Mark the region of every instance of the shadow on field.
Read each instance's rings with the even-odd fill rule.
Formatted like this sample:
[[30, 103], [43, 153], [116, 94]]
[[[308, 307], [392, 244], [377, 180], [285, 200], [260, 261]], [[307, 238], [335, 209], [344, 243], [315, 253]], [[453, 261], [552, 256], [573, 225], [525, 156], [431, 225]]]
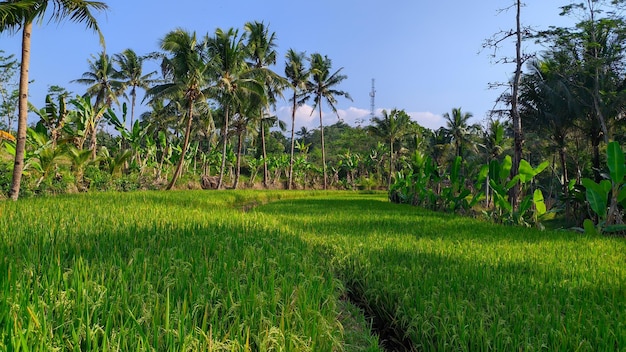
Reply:
[[496, 242], [509, 241], [527, 243], [534, 243], [542, 241], [574, 241], [585, 237], [573, 232], [541, 232], [518, 227], [499, 225], [453, 214], [431, 211], [406, 205], [400, 205], [377, 199], [359, 199], [355, 197], [347, 199], [299, 199], [275, 202], [258, 207], [256, 211], [276, 216], [284, 223], [309, 233], [324, 236], [331, 234], [340, 234], [354, 237], [367, 236], [377, 233], [381, 234], [390, 233], [409, 236], [416, 238], [474, 240], [482, 242]]
[[390, 350], [512, 350], [531, 349], [572, 350], [576, 349], [609, 350], [626, 346], [626, 331], [620, 326], [626, 317], [626, 288], [624, 275], [604, 267], [602, 260], [591, 252], [595, 239], [571, 233], [529, 230], [524, 228], [501, 226], [449, 214], [432, 212], [375, 199], [301, 199], [277, 202], [259, 207], [255, 211], [274, 216], [295, 234], [334, 255], [333, 264], [338, 276], [348, 289], [351, 299], [373, 317], [374, 326], [382, 339], [395, 340]]

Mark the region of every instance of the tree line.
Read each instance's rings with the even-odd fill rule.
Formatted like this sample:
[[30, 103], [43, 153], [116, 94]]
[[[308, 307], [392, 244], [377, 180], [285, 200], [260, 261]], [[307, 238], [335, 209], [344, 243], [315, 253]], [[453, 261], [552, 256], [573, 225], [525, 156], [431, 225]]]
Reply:
[[[340, 121], [333, 125], [323, 126], [323, 105], [335, 113], [338, 99], [352, 99], [340, 86], [347, 77], [320, 53], [307, 54], [290, 48], [284, 58], [285, 72], [277, 72], [276, 34], [262, 22], [248, 22], [241, 28], [222, 29], [203, 35], [176, 28], [160, 39], [160, 51], [141, 55], [130, 49], [110, 56], [103, 51], [89, 59], [89, 70], [74, 81], [87, 85], [84, 94], [74, 95], [59, 87], [52, 87], [43, 108], [23, 106], [25, 84], [23, 74], [17, 91], [8, 83], [27, 62], [0, 55], [0, 90], [4, 146], [15, 161], [11, 165], [8, 157], [2, 159], [3, 174], [13, 171], [13, 180], [1, 179], [3, 190], [15, 200], [20, 191], [18, 174], [26, 176], [29, 193], [44, 193], [42, 186], [72, 185], [79, 190], [106, 188], [164, 188], [185, 187], [184, 182], [195, 182], [209, 188], [252, 186], [272, 187], [297, 188], [393, 188], [429, 162], [438, 176], [437, 185], [429, 185], [436, 193], [458, 181], [446, 177], [454, 173], [474, 189], [478, 180], [485, 184], [486, 199], [496, 191], [481, 176], [482, 166], [512, 158], [509, 181], [519, 174], [521, 161], [536, 165], [548, 162], [547, 171], [534, 175], [531, 188], [515, 185], [501, 196], [514, 209], [538, 188], [551, 208], [560, 210], [579, 223], [589, 212], [583, 179], [588, 178], [599, 184], [605, 176], [606, 148], [612, 140], [623, 144], [625, 87], [624, 46], [626, 28], [620, 11], [624, 1], [588, 0], [561, 6], [562, 14], [580, 20], [572, 28], [524, 29], [521, 1], [515, 1], [516, 19], [514, 29], [489, 42], [495, 46], [509, 38], [515, 39], [514, 73], [509, 88], [498, 100], [502, 107], [480, 125], [470, 123], [472, 114], [456, 107], [444, 115], [446, 126], [431, 131], [412, 121], [403, 109], [385, 110], [364, 126], [350, 126]], [[102, 2], [0, 2], [1, 30], [30, 30], [28, 24], [47, 10], [31, 4], [54, 4], [52, 18], [77, 20], [100, 32], [92, 12], [106, 10]], [[320, 129], [295, 131], [296, 110], [308, 101], [319, 118]], [[291, 102], [291, 121], [279, 121], [273, 112], [281, 99]], [[539, 42], [544, 49], [536, 53], [521, 53], [523, 41]], [[28, 128], [22, 119], [29, 110], [40, 118], [37, 124]], [[161, 71], [145, 72], [146, 61], [158, 62]], [[136, 117], [136, 104], [147, 104], [147, 111]], [[137, 101], [138, 89], [146, 92], [144, 101]], [[15, 138], [12, 122], [17, 114], [19, 119]], [[610, 208], [621, 212], [617, 203]]]

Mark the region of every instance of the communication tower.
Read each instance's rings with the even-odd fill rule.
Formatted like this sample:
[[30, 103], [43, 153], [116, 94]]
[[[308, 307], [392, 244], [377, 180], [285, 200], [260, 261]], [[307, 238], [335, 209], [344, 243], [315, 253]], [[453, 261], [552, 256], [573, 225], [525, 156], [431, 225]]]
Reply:
[[370, 106], [371, 110], [370, 115], [370, 119], [373, 119], [375, 116], [375, 97], [376, 93], [375, 86], [375, 79], [372, 79], [372, 83], [370, 95], [371, 100], [371, 104]]

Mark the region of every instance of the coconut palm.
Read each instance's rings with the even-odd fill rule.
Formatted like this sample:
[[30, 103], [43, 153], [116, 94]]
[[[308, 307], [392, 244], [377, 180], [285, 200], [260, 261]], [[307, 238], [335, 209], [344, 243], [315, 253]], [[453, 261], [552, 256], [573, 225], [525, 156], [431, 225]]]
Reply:
[[403, 110], [392, 109], [391, 112], [384, 110], [382, 112], [382, 118], [376, 117], [372, 118], [372, 123], [369, 127], [370, 132], [375, 135], [385, 139], [389, 146], [389, 166], [388, 189], [390, 189], [393, 174], [394, 148], [394, 143], [399, 139], [403, 137], [409, 133], [411, 128], [411, 123], [410, 116]]
[[[509, 142], [506, 135], [506, 125], [497, 119], [490, 120], [486, 127], [482, 132], [482, 143], [479, 145], [484, 149], [487, 159], [487, 164], [490, 164], [492, 160], [497, 160], [504, 152], [507, 149]], [[490, 205], [490, 188], [489, 175], [487, 175], [485, 182], [485, 203], [487, 207]]]
[[151, 78], [156, 74], [156, 70], [145, 74], [143, 72], [143, 64], [145, 60], [153, 56], [138, 56], [135, 51], [131, 49], [126, 49], [121, 53], [114, 55], [114, 60], [119, 66], [116, 77], [122, 81], [126, 88], [130, 88], [130, 101], [131, 105], [130, 126], [132, 127], [134, 123], [134, 117], [137, 93], [137, 88], [141, 88], [147, 91], [154, 84], [158, 83], [158, 80]]
[[230, 121], [230, 116], [240, 100], [249, 95], [254, 94], [260, 97], [265, 97], [264, 83], [255, 78], [255, 71], [245, 60], [247, 52], [244, 43], [244, 36], [240, 36], [237, 30], [231, 28], [226, 31], [218, 28], [214, 36], [208, 39], [208, 53], [214, 61], [214, 78], [216, 83], [211, 89], [212, 96], [222, 105], [223, 115], [222, 128], [222, 157], [217, 189], [223, 188], [223, 181], [226, 164], [228, 137], [228, 132]]
[[[568, 185], [569, 181], [567, 162], [567, 146], [576, 122], [576, 117], [585, 115], [581, 105], [574, 95], [576, 90], [565, 77], [565, 71], [570, 69], [572, 65], [571, 58], [561, 52], [554, 52], [547, 58], [543, 60], [532, 60], [529, 65], [530, 72], [523, 77], [520, 98], [521, 111], [524, 115], [529, 131], [536, 131], [547, 137], [558, 153], [561, 166], [563, 194], [568, 197], [569, 189]], [[597, 133], [594, 135], [599, 135], [600, 128], [596, 128]], [[590, 121], [597, 126], [596, 119]], [[593, 131], [593, 127], [586, 130]]]
[[108, 108], [112, 107], [113, 102], [119, 105], [119, 97], [124, 95], [124, 83], [116, 78], [120, 75], [113, 65], [110, 56], [103, 52], [96, 56], [92, 55], [92, 59], [88, 60], [89, 66], [89, 70], [83, 73], [81, 78], [71, 81], [78, 83], [83, 84], [88, 86], [87, 91], [87, 95], [97, 98], [94, 103], [96, 107], [106, 106]]
[[462, 156], [462, 151], [463, 145], [467, 143], [470, 135], [470, 128], [472, 128], [468, 121], [474, 116], [470, 113], [462, 113], [461, 108], [452, 108], [452, 114], [446, 113], [443, 116], [446, 122], [445, 130], [450, 139], [454, 143], [456, 156]]
[[[247, 46], [249, 58], [251, 59], [250, 66], [256, 70], [257, 78], [264, 83], [266, 99], [267, 104], [260, 106], [261, 111], [259, 116], [266, 116], [265, 110], [269, 110], [269, 104], [275, 105], [277, 96], [282, 97], [282, 88], [288, 84], [286, 80], [278, 75], [268, 67], [276, 64], [277, 57], [276, 46], [276, 36], [274, 32], [269, 33], [269, 28], [262, 22], [247, 22], [244, 26], [244, 28], [248, 35]], [[263, 184], [266, 188], [268, 184], [268, 175], [265, 133], [265, 120], [261, 118], [259, 121], [264, 170]]]
[[288, 188], [292, 189], [295, 140], [295, 117], [297, 109], [300, 106], [309, 98], [306, 93], [309, 91], [309, 72], [304, 64], [305, 54], [302, 52], [297, 52], [290, 48], [286, 55], [285, 74], [293, 90], [293, 94], [290, 100], [292, 102], [291, 121], [291, 138], [290, 161], [288, 180]]
[[335, 89], [335, 87], [348, 77], [339, 73], [344, 69], [341, 68], [331, 74], [332, 63], [329, 58], [318, 53], [313, 53], [309, 59], [310, 63], [311, 83], [311, 93], [314, 100], [313, 108], [311, 114], [317, 108], [319, 111], [323, 172], [323, 185], [326, 190], [328, 185], [326, 158], [322, 109], [322, 103], [324, 99], [328, 105], [335, 114], [337, 114], [336, 101], [336, 96], [342, 96], [352, 101], [349, 93]]
[[161, 65], [166, 82], [149, 89], [146, 94], [154, 100], [164, 98], [172, 99], [183, 98], [181, 104], [185, 107], [184, 118], [185, 126], [184, 139], [180, 158], [173, 176], [166, 188], [168, 190], [172, 189], [181, 174], [186, 152], [188, 148], [194, 114], [194, 107], [196, 103], [205, 100], [209, 80], [208, 71], [210, 67], [205, 56], [206, 42], [197, 40], [195, 32], [190, 33], [182, 29], [177, 29], [168, 33], [160, 42], [160, 46], [166, 53]]
[[30, 52], [33, 22], [42, 20], [51, 4], [53, 8], [49, 14], [52, 21], [59, 22], [66, 19], [87, 24], [88, 28], [92, 29], [99, 33], [101, 43], [105, 43], [97, 22], [91, 11], [105, 11], [108, 7], [104, 2], [80, 0], [9, 0], [0, 2], [0, 32], [6, 31], [15, 32], [21, 29], [22, 35], [22, 51], [19, 88], [18, 121], [18, 127], [13, 175], [9, 196], [14, 200], [18, 200], [23, 167], [26, 140], [28, 105], [28, 85], [29, 79], [28, 74], [30, 67]]
[[309, 130], [306, 126], [301, 126], [299, 131], [295, 132], [295, 135], [299, 136], [302, 143], [309, 143], [309, 145], [313, 134], [313, 131]]
[[257, 132], [254, 126], [259, 125], [258, 120], [262, 120], [259, 114], [263, 112], [262, 109], [259, 109], [258, 102], [259, 99], [255, 97], [257, 99], [248, 99], [241, 101], [237, 108], [231, 125], [233, 133], [237, 136], [236, 158], [235, 175], [233, 186], [234, 189], [237, 189], [239, 183], [241, 167], [241, 163], [244, 138], [249, 134]]

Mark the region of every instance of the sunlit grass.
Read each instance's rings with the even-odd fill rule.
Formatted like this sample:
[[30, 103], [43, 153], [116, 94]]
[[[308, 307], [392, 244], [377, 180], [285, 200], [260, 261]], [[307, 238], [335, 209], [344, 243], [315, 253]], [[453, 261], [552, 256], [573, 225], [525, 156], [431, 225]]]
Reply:
[[517, 350], [604, 351], [626, 349], [626, 244], [622, 238], [588, 237], [568, 232], [541, 232], [529, 229], [498, 226], [452, 215], [427, 212], [412, 207], [390, 204], [382, 197], [347, 196], [343, 198], [309, 199], [295, 200], [269, 204], [258, 210], [277, 217], [298, 236], [333, 253], [333, 265], [338, 275], [358, 299], [362, 300], [398, 334], [411, 340], [415, 349], [432, 351], [453, 350], [475, 351], [480, 350], [509, 351]]
[[68, 196], [0, 203], [1, 258], [0, 263], [0, 350], [160, 351], [341, 350], [344, 344], [344, 330], [339, 319], [338, 301], [343, 289], [324, 258], [310, 250], [310, 246], [299, 238], [285, 234], [266, 225], [271, 220], [261, 213], [243, 213], [241, 207], [274, 199], [313, 194], [246, 192], [139, 192], [128, 194], [103, 194]]
[[173, 192], [100, 193], [0, 202], [0, 350], [29, 351], [307, 351], [378, 350], [377, 341], [368, 331], [370, 322], [344, 298], [349, 295], [379, 317], [392, 335], [408, 338], [417, 350], [506, 351], [522, 350], [575, 351], [612, 351], [626, 349], [626, 244], [624, 239], [498, 226], [448, 214], [433, 213], [387, 202], [385, 194], [363, 194], [344, 192], [191, 191]]

